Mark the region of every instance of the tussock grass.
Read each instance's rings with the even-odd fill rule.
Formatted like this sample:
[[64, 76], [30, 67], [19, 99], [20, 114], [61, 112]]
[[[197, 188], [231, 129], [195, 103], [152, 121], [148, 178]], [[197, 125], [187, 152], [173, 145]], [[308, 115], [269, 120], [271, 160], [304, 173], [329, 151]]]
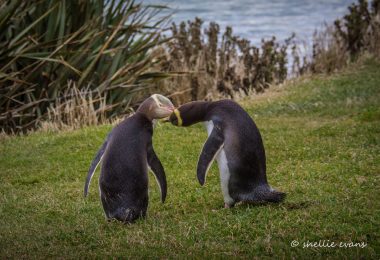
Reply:
[[[78, 97], [87, 101], [94, 97], [101, 97], [103, 101], [93, 103], [95, 110], [104, 110], [104, 113], [96, 114], [96, 118], [84, 123], [93, 125], [94, 121], [102, 121], [103, 114], [112, 119], [118, 114], [122, 114], [131, 103], [137, 103], [154, 81], [168, 75], [152, 69], [158, 62], [161, 54], [152, 52], [155, 47], [163, 43], [160, 34], [168, 20], [168, 16], [160, 13], [166, 6], [154, 5], [146, 5], [131, 0], [121, 1], [111, 0], [75, 1], [71, 0], [59, 1], [46, 0], [30, 1], [14, 0], [16, 1], [0, 1], [0, 130], [9, 133], [24, 133], [39, 126], [40, 122], [50, 118], [54, 108], [54, 120], [60, 124], [67, 124], [71, 127], [76, 127], [86, 112], [80, 113], [70, 105], [65, 106], [75, 111], [55, 114], [62, 108], [62, 100], [84, 106], [80, 109], [88, 110], [87, 104], [77, 102]], [[75, 121], [69, 120], [66, 116], [70, 113], [75, 116]], [[73, 88], [80, 90], [81, 94], [73, 93]]]
[[[200, 187], [196, 181], [195, 170], [199, 152], [206, 138], [206, 133], [201, 125], [185, 128], [177, 128], [166, 124], [157, 126], [154, 135], [154, 146], [165, 168], [168, 181], [168, 197], [165, 204], [160, 203], [159, 188], [150, 175], [150, 200], [147, 219], [128, 226], [117, 223], [108, 223], [104, 220], [95, 177], [90, 190], [90, 197], [85, 200], [82, 196], [85, 175], [93, 156], [111, 127], [107, 125], [60, 133], [33, 133], [27, 136], [0, 138], [0, 254], [1, 258], [10, 257], [40, 258], [51, 257], [73, 258], [84, 257], [121, 257], [200, 258], [205, 256], [215, 258], [227, 257], [250, 258], [258, 257], [333, 258], [379, 258], [379, 226], [380, 118], [379, 102], [380, 98], [380, 64], [372, 60], [345, 70], [341, 73], [327, 77], [317, 76], [284, 87], [273, 95], [266, 94], [258, 99], [241, 101], [244, 106], [255, 120], [262, 133], [268, 158], [268, 178], [271, 185], [288, 194], [287, 201], [279, 205], [254, 206], [240, 205], [230, 210], [224, 209], [217, 167], [212, 167], [205, 187]], [[366, 242], [366, 248], [301, 248], [304, 242], [321, 240], [339, 242]], [[293, 240], [300, 241], [299, 247], [290, 247]]]

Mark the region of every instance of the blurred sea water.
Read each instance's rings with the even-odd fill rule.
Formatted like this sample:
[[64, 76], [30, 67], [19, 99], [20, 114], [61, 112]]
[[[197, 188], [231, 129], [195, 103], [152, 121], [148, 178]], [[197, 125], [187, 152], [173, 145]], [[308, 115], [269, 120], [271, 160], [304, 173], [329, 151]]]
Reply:
[[203, 0], [145, 0], [144, 3], [157, 4], [164, 4], [171, 8], [174, 13], [172, 20], [178, 24], [182, 21], [194, 20], [195, 16], [201, 18], [206, 26], [211, 21], [217, 22], [221, 27], [223, 33], [226, 26], [232, 26], [234, 35], [248, 39], [256, 46], [260, 45], [261, 39], [275, 36], [278, 40], [282, 41], [287, 38], [294, 32], [298, 40], [310, 46], [315, 29], [320, 29], [324, 23], [332, 23], [335, 19], [343, 16], [347, 11], [348, 6], [355, 0], [229, 0], [215, 0], [211, 1]]

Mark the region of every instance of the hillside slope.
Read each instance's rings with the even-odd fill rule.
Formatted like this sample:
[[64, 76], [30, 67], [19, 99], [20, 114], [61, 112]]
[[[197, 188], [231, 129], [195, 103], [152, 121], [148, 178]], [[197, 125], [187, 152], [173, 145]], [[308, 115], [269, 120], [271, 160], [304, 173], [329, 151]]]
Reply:
[[[28, 136], [0, 138], [0, 257], [61, 257], [65, 258], [90, 257], [159, 257], [163, 258], [208, 256], [215, 257], [232, 256], [245, 258], [278, 256], [287, 257], [352, 257], [380, 258], [380, 208], [379, 204], [380, 138], [380, 64], [370, 59], [362, 65], [356, 65], [334, 76], [320, 76], [298, 81], [283, 88], [279, 88], [256, 98], [242, 102], [261, 130], [267, 154], [268, 178], [271, 185], [288, 194], [286, 201], [279, 205], [254, 206], [250, 205], [239, 205], [231, 210], [222, 208], [223, 202], [216, 164], [211, 168], [206, 185], [201, 188], [197, 182], [195, 171], [199, 152], [206, 138], [206, 133], [201, 125], [185, 128], [177, 128], [166, 124], [156, 126], [154, 137], [155, 149], [165, 168], [168, 181], [168, 196], [165, 204], [160, 203], [159, 188], [150, 174], [150, 199], [147, 219], [128, 226], [117, 223], [107, 223], [104, 218], [97, 187], [97, 176], [93, 181], [88, 199], [82, 197], [84, 181], [90, 162], [111, 126], [103, 126], [70, 132], [52, 133], [37, 132]], [[339, 246], [327, 247], [332, 241]], [[309, 246], [314, 242], [318, 242], [320, 246]]]

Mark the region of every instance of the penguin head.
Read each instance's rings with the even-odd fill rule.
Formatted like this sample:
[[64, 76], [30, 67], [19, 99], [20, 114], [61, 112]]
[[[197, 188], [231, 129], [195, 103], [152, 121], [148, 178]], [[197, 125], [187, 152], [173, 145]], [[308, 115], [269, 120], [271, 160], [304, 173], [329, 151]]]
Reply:
[[170, 116], [170, 114], [174, 111], [175, 107], [174, 106], [170, 100], [164, 96], [159, 94], [153, 94], [142, 103], [139, 107], [137, 111], [142, 113], [146, 115], [150, 120], [157, 119], [161, 119]]
[[200, 101], [194, 101], [185, 104], [174, 110], [172, 114], [170, 116], [169, 120], [173, 125], [180, 126], [187, 126], [203, 121], [207, 112], [207, 107], [209, 103], [210, 102]]

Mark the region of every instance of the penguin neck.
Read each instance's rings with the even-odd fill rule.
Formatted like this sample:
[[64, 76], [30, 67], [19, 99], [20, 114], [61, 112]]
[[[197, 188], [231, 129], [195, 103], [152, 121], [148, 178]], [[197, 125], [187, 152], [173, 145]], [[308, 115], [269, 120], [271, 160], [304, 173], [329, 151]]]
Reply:
[[189, 108], [192, 108], [188, 111], [190, 112], [184, 112], [183, 114], [183, 118], [184, 122], [188, 125], [191, 125], [200, 122], [209, 121], [208, 116], [211, 102], [205, 101], [196, 101], [189, 103]]
[[152, 112], [154, 105], [155, 107], [154, 101], [153, 103], [151, 99], [146, 99], [138, 108], [136, 112], [136, 114], [140, 114], [141, 115], [147, 119], [151, 122], [152, 122], [154, 118], [153, 119]]
[[140, 111], [136, 111], [136, 115], [137, 114], [142, 117], [144, 118], [148, 121], [153, 124], [154, 119], [148, 116], [150, 115]]

